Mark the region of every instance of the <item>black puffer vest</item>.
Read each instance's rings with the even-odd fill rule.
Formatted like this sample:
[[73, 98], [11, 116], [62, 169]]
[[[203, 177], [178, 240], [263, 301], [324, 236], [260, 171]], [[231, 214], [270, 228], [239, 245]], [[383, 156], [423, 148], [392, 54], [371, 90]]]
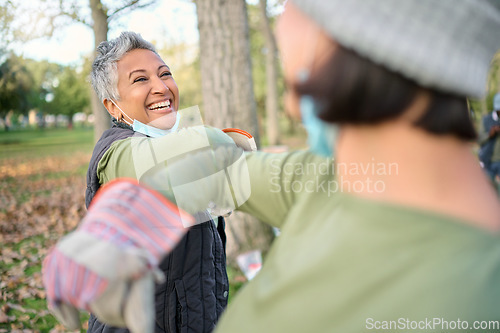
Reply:
[[[219, 217], [217, 226], [208, 215], [199, 214], [196, 218], [204, 218], [205, 222], [192, 227], [172, 252], [164, 259], [160, 265], [161, 270], [165, 273], [166, 281], [156, 286], [155, 294], [156, 310], [156, 318], [155, 333], [194, 332], [211, 332], [227, 304], [229, 286], [226, 270], [224, 219]], [[100, 185], [97, 175], [97, 168], [99, 161], [114, 141], [123, 139], [133, 136], [135, 132], [128, 128], [115, 125], [104, 133], [94, 148], [87, 174], [86, 205], [88, 207]], [[108, 326], [98, 321], [96, 317], [90, 314], [88, 333], [127, 333], [127, 329]]]

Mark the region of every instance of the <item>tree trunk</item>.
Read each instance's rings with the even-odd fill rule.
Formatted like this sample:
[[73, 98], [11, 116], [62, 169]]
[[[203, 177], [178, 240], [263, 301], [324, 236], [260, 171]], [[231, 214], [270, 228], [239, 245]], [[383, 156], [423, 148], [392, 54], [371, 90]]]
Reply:
[[68, 123], [67, 128], [71, 130], [72, 128], [73, 130], [73, 118], [74, 114], [70, 114], [68, 117]]
[[493, 90], [499, 93], [500, 93], [500, 52], [497, 52], [494, 58], [496, 63], [496, 76], [497, 80], [495, 90]]
[[[205, 123], [218, 128], [235, 127], [248, 131], [254, 136], [259, 146], [259, 133], [253, 87], [249, 41], [249, 33], [246, 4], [244, 0], [196, 0], [200, 41], [200, 56], [202, 79], [203, 106]], [[228, 235], [228, 261], [234, 264], [236, 255], [249, 250], [260, 249], [263, 253], [267, 251], [273, 237], [272, 229], [254, 218], [239, 212], [235, 212], [228, 218], [226, 231]]]
[[[108, 27], [108, 17], [100, 0], [90, 0], [90, 4], [93, 22], [92, 28], [93, 27], [95, 42], [95, 50], [97, 50], [97, 46], [103, 41], [107, 41]], [[91, 105], [94, 117], [94, 142], [98, 141], [104, 131], [110, 127], [110, 116], [106, 110], [93, 89], [91, 89]], [[96, 55], [94, 52], [94, 59]]]
[[265, 37], [265, 44], [267, 49], [266, 60], [266, 88], [267, 92], [266, 97], [266, 132], [269, 145], [275, 145], [279, 143], [279, 127], [278, 118], [279, 98], [277, 81], [278, 77], [277, 50], [276, 42], [267, 14], [267, 0], [260, 0], [259, 5], [261, 13], [262, 30]]
[[260, 142], [255, 100], [253, 91], [249, 43], [249, 38], [246, 5], [244, 0], [197, 0], [198, 25], [200, 34], [200, 58], [202, 74], [202, 87], [205, 123], [220, 128], [235, 126], [250, 132], [255, 138], [256, 142]]
[[4, 125], [4, 128], [5, 132], [8, 132], [10, 128], [8, 123], [7, 120], [7, 116], [6, 114], [2, 120]]

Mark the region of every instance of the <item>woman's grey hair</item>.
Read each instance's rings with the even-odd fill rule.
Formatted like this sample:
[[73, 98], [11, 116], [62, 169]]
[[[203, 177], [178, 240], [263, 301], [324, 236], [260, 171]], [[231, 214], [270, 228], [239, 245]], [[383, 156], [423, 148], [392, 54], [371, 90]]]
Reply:
[[92, 85], [100, 100], [109, 99], [116, 100], [120, 99], [117, 86], [118, 82], [117, 63], [126, 53], [136, 49], [146, 49], [158, 54], [153, 44], [145, 40], [138, 33], [126, 31], [121, 33], [119, 37], [108, 41], [101, 42], [97, 48], [97, 55], [93, 63], [90, 77]]

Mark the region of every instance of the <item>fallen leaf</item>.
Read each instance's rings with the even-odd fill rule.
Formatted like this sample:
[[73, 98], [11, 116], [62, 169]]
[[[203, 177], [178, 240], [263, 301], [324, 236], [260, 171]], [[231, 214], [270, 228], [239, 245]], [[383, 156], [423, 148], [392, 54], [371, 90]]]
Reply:
[[0, 310], [0, 323], [5, 323], [9, 322], [9, 319], [6, 313], [2, 310]]

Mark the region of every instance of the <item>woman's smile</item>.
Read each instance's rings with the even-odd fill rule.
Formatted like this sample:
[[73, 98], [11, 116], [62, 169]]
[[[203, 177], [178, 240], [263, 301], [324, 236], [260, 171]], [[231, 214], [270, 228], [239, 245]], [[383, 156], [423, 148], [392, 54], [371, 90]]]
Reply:
[[171, 99], [169, 99], [162, 101], [153, 103], [148, 106], [148, 110], [155, 112], [170, 112], [172, 111], [171, 104]]
[[[127, 53], [121, 60], [117, 62], [118, 78], [118, 90], [120, 97], [119, 104], [121, 111], [117, 109], [114, 111], [116, 115], [115, 118], [120, 119], [120, 112], [124, 113], [133, 120], [162, 129], [169, 129], [175, 124], [176, 116], [179, 105], [179, 90], [171, 73], [170, 69], [158, 55], [150, 50], [142, 49], [136, 49]], [[110, 108], [114, 109], [114, 105], [109, 104]]]

